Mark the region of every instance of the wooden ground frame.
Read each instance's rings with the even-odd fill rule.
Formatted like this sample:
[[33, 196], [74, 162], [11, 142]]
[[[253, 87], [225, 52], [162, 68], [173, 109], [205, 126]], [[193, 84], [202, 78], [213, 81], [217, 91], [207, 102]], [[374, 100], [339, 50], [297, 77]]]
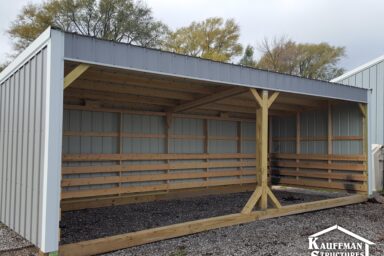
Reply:
[[[105, 238], [60, 246], [60, 255], [93, 255], [170, 238], [253, 221], [363, 202], [367, 199], [367, 134], [366, 105], [362, 104], [279, 92], [201, 83], [184, 79], [177, 79], [72, 62], [66, 62], [64, 102], [67, 111], [115, 113], [118, 117], [119, 129], [112, 131], [63, 130], [63, 138], [80, 137], [115, 138], [117, 151], [113, 153], [91, 153], [63, 154], [61, 211], [77, 210], [125, 204], [205, 195], [253, 191], [252, 195], [240, 213], [183, 223]], [[282, 206], [270, 188], [271, 184], [350, 191], [357, 194], [347, 197], [287, 206]], [[334, 134], [332, 110], [345, 104], [357, 108], [361, 116], [357, 135]], [[155, 116], [165, 119], [163, 133], [138, 133], [126, 132], [123, 127], [124, 115]], [[327, 122], [326, 135], [306, 136], [301, 135], [303, 112], [318, 111], [325, 113]], [[126, 153], [123, 148], [124, 138], [137, 139], [159, 139], [164, 141], [164, 151], [160, 153]], [[203, 135], [173, 134], [171, 128], [174, 118], [202, 119]], [[211, 119], [236, 123], [238, 133], [234, 136], [211, 136], [207, 128]], [[171, 140], [195, 140], [203, 141], [204, 153], [177, 153], [170, 150]], [[272, 119], [289, 117], [296, 123], [294, 136], [272, 136]], [[209, 146], [212, 140], [233, 140], [238, 150], [231, 153], [210, 153]], [[333, 152], [335, 141], [359, 143], [359, 154], [342, 154]], [[319, 142], [326, 143], [326, 151], [321, 154], [302, 153], [305, 142]], [[284, 153], [272, 151], [276, 143], [294, 143], [294, 152]], [[256, 135], [247, 137], [242, 132], [242, 126], [246, 123], [254, 123]], [[254, 141], [255, 153], [242, 153], [244, 141]], [[124, 183], [152, 182], [158, 180], [161, 184], [151, 185], [123, 186]], [[114, 173], [114, 176], [89, 176], [96, 173]], [[108, 184], [114, 184], [113, 188], [92, 188]], [[201, 172], [188, 172], [196, 168], [206, 170]], [[75, 189], [82, 186], [90, 186], [90, 189]], [[215, 180], [216, 177], [227, 177], [222, 180]], [[185, 170], [178, 174], [172, 170]], [[133, 171], [134, 175], [123, 175]], [[260, 210], [253, 210], [257, 204]], [[160, 172], [150, 173], [155, 170]]]

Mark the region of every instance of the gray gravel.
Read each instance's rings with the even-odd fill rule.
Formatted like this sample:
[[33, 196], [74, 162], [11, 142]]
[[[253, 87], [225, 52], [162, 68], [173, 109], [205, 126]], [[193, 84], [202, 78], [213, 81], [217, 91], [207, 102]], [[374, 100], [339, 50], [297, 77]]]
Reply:
[[[370, 202], [315, 212], [266, 220], [214, 230], [184, 237], [162, 241], [106, 254], [110, 256], [141, 255], [177, 256], [192, 255], [199, 255], [203, 256], [216, 255], [309, 255], [308, 246], [308, 236], [330, 226], [337, 224], [368, 239], [376, 244], [371, 249], [371, 255], [384, 255], [384, 205]], [[164, 202], [154, 202], [142, 204], [69, 212], [62, 216], [63, 221], [62, 236], [65, 243], [117, 234], [190, 220], [238, 212], [249, 197], [249, 192], [229, 195], [205, 197]], [[284, 205], [322, 199], [341, 195], [321, 192], [302, 193], [302, 191], [293, 190], [286, 192], [276, 191], [277, 195]], [[0, 224], [0, 248], [16, 248], [28, 244], [14, 233]], [[334, 230], [327, 238], [336, 240], [344, 238], [342, 234]], [[30, 255], [24, 252], [20, 254], [6, 254], [9, 255]], [[27, 251], [33, 253], [34, 248]]]
[[[203, 197], [166, 201], [152, 202], [94, 209], [90, 209], [68, 212], [62, 214], [61, 242], [64, 244], [93, 239], [136, 231], [194, 220], [240, 212], [243, 207], [251, 195], [251, 193], [238, 193], [234, 194], [210, 196]], [[279, 189], [275, 190], [275, 194], [283, 205], [314, 201], [342, 195], [339, 193], [329, 193], [318, 191], [299, 190], [295, 189], [291, 191]]]
[[29, 255], [37, 255], [37, 249], [30, 243], [24, 239], [16, 233], [8, 228], [0, 222], [0, 255], [3, 256]]

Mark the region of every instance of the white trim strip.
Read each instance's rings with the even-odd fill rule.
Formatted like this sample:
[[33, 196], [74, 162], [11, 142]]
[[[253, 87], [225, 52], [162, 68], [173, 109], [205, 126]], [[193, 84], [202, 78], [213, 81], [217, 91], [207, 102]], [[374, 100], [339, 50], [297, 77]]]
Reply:
[[39, 51], [46, 46], [51, 34], [51, 28], [49, 27], [34, 41], [20, 54], [0, 73], [0, 84], [4, 82], [7, 78], [13, 74], [15, 70], [19, 69], [22, 66], [33, 56]]
[[347, 72], [342, 75], [331, 80], [329, 81], [336, 83], [349, 77], [353, 75], [379, 63], [383, 61], [384, 61], [384, 55], [374, 59], [373, 60], [366, 63], [353, 69], [353, 70]]
[[47, 81], [45, 104], [44, 151], [44, 176], [42, 188], [42, 212], [41, 221], [42, 225], [41, 238], [41, 246], [40, 250], [45, 253], [58, 251], [59, 241], [60, 202], [61, 184], [61, 175], [62, 135], [63, 109], [63, 91], [64, 69], [64, 34], [59, 31], [51, 30], [51, 39], [48, 46]]

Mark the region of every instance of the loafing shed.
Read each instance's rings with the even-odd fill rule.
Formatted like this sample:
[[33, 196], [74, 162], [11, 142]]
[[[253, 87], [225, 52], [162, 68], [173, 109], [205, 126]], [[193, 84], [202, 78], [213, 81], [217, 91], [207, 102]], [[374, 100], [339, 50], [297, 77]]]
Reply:
[[[373, 176], [371, 172], [368, 150], [369, 141], [367, 113], [367, 89], [281, 74], [87, 37], [49, 28], [0, 74], [0, 221], [33, 243], [44, 253], [59, 251], [59, 255], [91, 255], [246, 222], [362, 202], [372, 193]], [[60, 212], [141, 202], [234, 192], [252, 191], [248, 201], [239, 213], [181, 223], [71, 244], [60, 245]], [[354, 194], [344, 197], [285, 206], [280, 203], [271, 189], [272, 184], [347, 191]]]

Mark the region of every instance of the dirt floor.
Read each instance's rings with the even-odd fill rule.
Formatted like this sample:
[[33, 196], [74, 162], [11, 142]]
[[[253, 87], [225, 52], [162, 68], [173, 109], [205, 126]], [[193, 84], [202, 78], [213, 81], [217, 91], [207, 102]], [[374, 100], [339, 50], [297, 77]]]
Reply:
[[[371, 248], [371, 255], [384, 255], [384, 205], [371, 202], [353, 205], [315, 212], [283, 217], [209, 231], [202, 233], [136, 247], [107, 254], [111, 256], [136, 255], [182, 256], [187, 255], [272, 255], [310, 255], [308, 248], [308, 236], [331, 226], [337, 224], [375, 243]], [[64, 213], [62, 217], [62, 243], [68, 243], [124, 233], [149, 228], [203, 218], [239, 212], [249, 197], [249, 192], [229, 195], [203, 197], [191, 199], [158, 202], [76, 211]], [[36, 249], [0, 223], [0, 255], [34, 255]], [[283, 189], [274, 190], [283, 205], [319, 200], [342, 195], [339, 193], [327, 193], [319, 191], [289, 190]], [[326, 237], [338, 241], [344, 241], [349, 238], [344, 236], [338, 231], [333, 231]], [[21, 251], [16, 248], [29, 247]], [[14, 250], [6, 252], [5, 251], [13, 248]]]

